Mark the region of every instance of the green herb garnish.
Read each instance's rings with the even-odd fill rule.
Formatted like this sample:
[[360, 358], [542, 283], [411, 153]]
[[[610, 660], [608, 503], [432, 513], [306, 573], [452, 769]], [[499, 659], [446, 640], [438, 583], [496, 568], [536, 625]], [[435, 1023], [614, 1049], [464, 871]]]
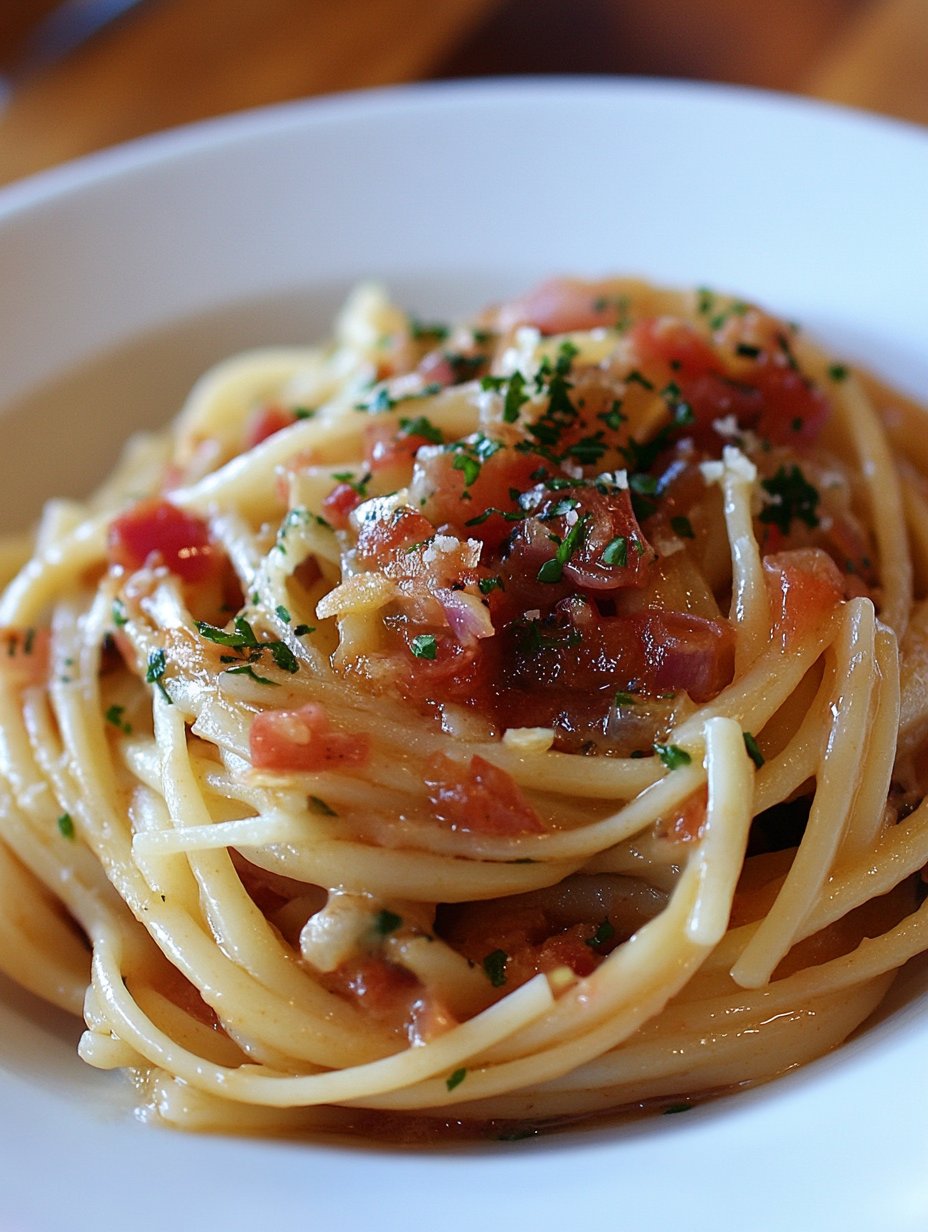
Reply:
[[672, 744], [654, 743], [653, 748], [664, 765], [671, 770], [690, 764], [692, 760], [691, 755], [679, 746]]
[[433, 444], [439, 445], [444, 443], [444, 436], [441, 430], [434, 425], [426, 416], [421, 415], [414, 418], [400, 418], [400, 425], [401, 435], [410, 436], [420, 436]]
[[251, 665], [245, 664], [226, 668], [224, 674], [242, 675], [246, 676], [255, 682], [264, 685], [277, 687], [279, 682], [273, 680], [258, 674]]
[[756, 738], [749, 732], [743, 731], [743, 739], [746, 751], [753, 762], [758, 769], [764, 765], [765, 759], [758, 745]]
[[432, 660], [436, 660], [437, 650], [437, 641], [434, 635], [428, 634], [421, 634], [413, 638], [410, 643], [410, 648], [413, 655], [419, 659]]
[[585, 944], [592, 949], [598, 949], [614, 938], [615, 934], [615, 929], [608, 918], [604, 918], [590, 938], [585, 939]]
[[313, 795], [308, 796], [308, 804], [311, 811], [319, 815], [333, 817], [338, 817], [337, 812], [321, 798]]
[[447, 1078], [446, 1083], [447, 1090], [450, 1092], [462, 1083], [466, 1077], [467, 1071], [466, 1067], [462, 1067], [457, 1069]]
[[124, 718], [125, 706], [113, 704], [105, 711], [105, 721], [112, 725], [125, 734], [130, 734], [132, 730], [131, 726]]
[[478, 580], [478, 588], [483, 595], [487, 595], [497, 589], [504, 589], [502, 578], [499, 575], [494, 577], [482, 578]]
[[600, 556], [605, 565], [623, 568], [627, 566], [628, 556], [628, 540], [626, 536], [617, 536], [607, 544]]
[[266, 643], [277, 667], [289, 673], [296, 673], [299, 668], [299, 663], [289, 648], [284, 643], [277, 641]]
[[374, 918], [374, 924], [375, 930], [379, 935], [384, 936], [394, 931], [400, 927], [402, 923], [402, 917], [395, 913], [387, 909], [381, 909]]
[[546, 583], [558, 583], [562, 578], [564, 568], [582, 542], [591, 516], [587, 513], [571, 527], [563, 540], [558, 540], [557, 536], [549, 536], [556, 545], [555, 556], [542, 564], [537, 574], [537, 580]]
[[793, 521], [799, 520], [812, 529], [820, 524], [817, 509], [820, 498], [818, 490], [806, 481], [804, 474], [798, 465], [794, 464], [788, 468], [781, 465], [773, 477], [761, 481], [761, 486], [771, 499], [760, 512], [759, 519], [762, 523], [775, 525], [782, 533], [787, 534]]
[[172, 700], [165, 686], [163, 679], [166, 668], [166, 656], [163, 648], [150, 651], [147, 663], [146, 682], [155, 684], [166, 701], [171, 704]]
[[509, 957], [507, 953], [501, 949], [496, 949], [485, 956], [482, 961], [483, 969], [493, 987], [501, 987], [506, 984], [507, 980], [505, 969]]

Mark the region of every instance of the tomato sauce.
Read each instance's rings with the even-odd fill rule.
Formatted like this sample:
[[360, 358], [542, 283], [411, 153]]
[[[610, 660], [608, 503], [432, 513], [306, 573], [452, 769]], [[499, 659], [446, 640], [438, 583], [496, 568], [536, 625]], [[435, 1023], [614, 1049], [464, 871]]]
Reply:
[[[867, 547], [850, 515], [822, 503], [809, 480], [830, 466], [815, 453], [831, 408], [827, 395], [801, 370], [793, 351], [794, 327], [744, 305], [710, 322], [653, 315], [629, 323], [620, 285], [556, 280], [486, 318], [501, 334], [527, 323], [548, 336], [575, 330], [615, 328], [620, 358], [582, 364], [571, 341], [564, 341], [531, 371], [476, 377], [498, 408], [481, 429], [451, 441], [411, 405], [409, 416], [373, 421], [366, 429], [366, 462], [374, 491], [407, 489], [406, 504], [364, 499], [356, 485], [338, 483], [325, 502], [326, 517], [354, 543], [355, 563], [393, 579], [396, 597], [384, 611], [371, 686], [393, 689], [422, 711], [438, 713], [448, 702], [472, 708], [500, 730], [515, 726], [553, 727], [556, 748], [622, 754], [651, 750], [646, 724], [616, 724], [617, 694], [652, 703], [676, 696], [707, 703], [732, 681], [735, 637], [729, 622], [730, 574], [718, 495], [703, 475], [701, 463], [720, 458], [726, 443], [742, 441], [759, 470], [765, 503], [757, 519], [777, 628], [785, 638], [818, 618], [841, 596], [867, 587]], [[510, 826], [483, 803], [480, 773], [445, 769], [434, 790], [436, 816], [455, 826], [466, 812], [495, 834]], [[473, 378], [478, 366], [458, 366], [441, 350], [420, 355], [420, 369], [444, 386]], [[674, 551], [693, 551], [695, 572], [707, 571], [715, 593], [708, 600], [697, 595], [666, 563]], [[828, 565], [843, 553], [859, 581], [840, 585]]]

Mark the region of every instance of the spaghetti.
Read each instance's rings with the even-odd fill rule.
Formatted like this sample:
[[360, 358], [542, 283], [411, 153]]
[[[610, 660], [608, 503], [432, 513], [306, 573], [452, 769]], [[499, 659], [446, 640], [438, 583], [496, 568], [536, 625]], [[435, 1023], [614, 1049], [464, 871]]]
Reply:
[[735, 298], [616, 280], [594, 285], [561, 279], [454, 328], [414, 320], [369, 286], [351, 296], [328, 346], [257, 351], [228, 361], [200, 379], [169, 435], [132, 443], [115, 477], [85, 504], [49, 503], [29, 558], [0, 598], [0, 793], [0, 965], [16, 981], [86, 1020], [79, 1053], [91, 1065], [132, 1071], [142, 1108], [176, 1126], [257, 1132], [442, 1130], [510, 1134], [640, 1105], [664, 1107], [777, 1075], [836, 1046], [873, 1012], [902, 964], [928, 947], [919, 876], [928, 859], [923, 751], [928, 729], [928, 457], [919, 456], [917, 409], [824, 354], [795, 327]]

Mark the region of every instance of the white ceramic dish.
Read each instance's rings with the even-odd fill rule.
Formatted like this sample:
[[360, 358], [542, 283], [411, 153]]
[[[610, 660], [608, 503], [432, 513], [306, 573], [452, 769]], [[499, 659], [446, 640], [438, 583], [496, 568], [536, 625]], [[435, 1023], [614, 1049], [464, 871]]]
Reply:
[[[669, 83], [538, 81], [375, 92], [244, 115], [139, 143], [44, 175], [0, 193], [0, 406], [6, 408], [0, 457], [4, 529], [29, 520], [46, 494], [83, 491], [107, 469], [130, 429], [169, 418], [192, 379], [213, 359], [251, 343], [298, 340], [321, 333], [344, 290], [361, 277], [380, 277], [419, 313], [448, 315], [522, 289], [549, 272], [634, 272], [663, 282], [709, 284], [761, 299], [916, 394], [928, 397], [928, 247], [924, 227], [928, 182], [928, 133], [877, 119], [774, 96]], [[221, 1227], [227, 1232], [268, 1224], [354, 1229], [531, 1227], [535, 1232], [571, 1226], [709, 1229], [924, 1229], [928, 1220], [928, 1126], [920, 1104], [928, 1068], [925, 979], [916, 972], [902, 988], [896, 1010], [838, 1053], [774, 1084], [687, 1113], [542, 1140], [432, 1152], [182, 1136], [137, 1123], [121, 1079], [85, 1070], [73, 1054], [77, 1028], [6, 985], [0, 986], [0, 1228], [2, 1232]]]

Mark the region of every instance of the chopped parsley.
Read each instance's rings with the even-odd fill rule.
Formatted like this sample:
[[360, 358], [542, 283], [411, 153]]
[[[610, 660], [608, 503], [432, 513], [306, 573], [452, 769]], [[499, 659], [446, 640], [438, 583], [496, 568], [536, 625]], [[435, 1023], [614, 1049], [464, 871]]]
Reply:
[[376, 932], [381, 936], [385, 936], [392, 932], [396, 931], [402, 924], [402, 917], [395, 913], [387, 909], [381, 909], [374, 918], [374, 927]]
[[459, 352], [445, 351], [443, 357], [451, 369], [452, 375], [455, 383], [459, 383], [473, 379], [480, 368], [486, 364], [488, 359], [487, 355], [480, 353], [470, 355]]
[[744, 744], [747, 753], [758, 769], [764, 765], [765, 759], [759, 747], [755, 737], [751, 732], [743, 731], [743, 738]]
[[759, 519], [762, 523], [774, 525], [784, 534], [788, 533], [793, 520], [799, 520], [812, 529], [820, 524], [817, 510], [820, 498], [818, 490], [806, 481], [804, 474], [798, 465], [794, 464], [787, 468], [781, 465], [773, 476], [761, 481], [761, 486], [771, 499], [760, 512]]
[[693, 527], [688, 517], [680, 515], [671, 517], [670, 522], [671, 529], [680, 539], [694, 539], [694, 534]]
[[[680, 389], [673, 381], [660, 391], [670, 413], [670, 419], [660, 427], [653, 437], [645, 442], [631, 436], [625, 445], [620, 446], [620, 450], [630, 470], [634, 472], [648, 472], [662, 454], [671, 447], [680, 430], [692, 424], [695, 418], [691, 405], [680, 397]], [[634, 491], [642, 492], [641, 482], [651, 481], [650, 493], [657, 492], [657, 481], [647, 474], [637, 473], [630, 476], [629, 483]], [[653, 389], [649, 381], [648, 386]]]
[[412, 339], [418, 341], [443, 341], [448, 337], [450, 330], [446, 324], [438, 322], [425, 322], [413, 316], [409, 316], [409, 332]]
[[[295, 507], [288, 511], [279, 528], [274, 547], [284, 554], [288, 553], [285, 541], [290, 530], [297, 526], [307, 524], [313, 515], [306, 509], [302, 507]], [[322, 525], [328, 525], [324, 519], [316, 518], [317, 522]]]
[[112, 605], [112, 617], [115, 627], [120, 628], [124, 627], [128, 622], [128, 618], [126, 614], [125, 603], [119, 598], [114, 598]]
[[297, 672], [299, 668], [299, 663], [291, 651], [283, 642], [277, 641], [266, 643], [278, 668], [292, 674]]
[[121, 705], [113, 704], [105, 711], [105, 721], [112, 725], [125, 734], [130, 734], [132, 730], [131, 724], [124, 719], [125, 707]]
[[462, 471], [464, 475], [464, 486], [469, 487], [475, 482], [479, 476], [481, 468], [480, 462], [473, 457], [463, 452], [457, 452], [453, 461], [453, 469]]
[[406, 436], [419, 436], [433, 444], [440, 445], [444, 443], [444, 436], [441, 430], [437, 427], [425, 416], [420, 415], [413, 418], [400, 418], [400, 434]]
[[483, 595], [487, 595], [497, 589], [504, 589], [503, 579], [499, 576], [483, 578], [478, 580], [478, 588]]
[[410, 643], [410, 648], [413, 655], [419, 659], [432, 660], [436, 660], [437, 650], [437, 641], [434, 635], [428, 634], [420, 634], [413, 638]]
[[505, 968], [508, 961], [509, 955], [501, 949], [496, 949], [485, 956], [482, 961], [482, 967], [492, 986], [496, 988], [504, 986], [507, 981]]
[[652, 381], [647, 378], [638, 370], [634, 369], [627, 374], [625, 378], [626, 385], [637, 384], [649, 391], [653, 391], [655, 387]]
[[836, 363], [829, 366], [828, 371], [828, 375], [831, 380], [837, 382], [841, 382], [847, 379], [850, 374], [848, 367], [844, 364]]
[[362, 500], [367, 498], [368, 493], [367, 486], [372, 479], [372, 475], [369, 471], [362, 475], [360, 479], [354, 479], [353, 471], [333, 473], [331, 477], [340, 483], [344, 483], [356, 493]]
[[568, 531], [562, 541], [556, 536], [549, 536], [556, 545], [555, 556], [542, 564], [537, 574], [537, 580], [544, 583], [557, 583], [562, 579], [564, 568], [575, 552], [582, 544], [591, 515], [585, 513]]
[[246, 676], [255, 682], [268, 686], [277, 686], [278, 682], [258, 674], [250, 664], [241, 664], [241, 665], [229, 667], [225, 669], [225, 674], [242, 675]]
[[697, 290], [697, 310], [700, 314], [707, 318], [709, 327], [713, 332], [721, 329], [728, 319], [733, 316], [742, 316], [746, 314], [749, 306], [741, 300], [722, 301], [720, 305], [718, 295], [709, 288], [702, 287]]
[[617, 536], [608, 543], [601, 554], [601, 558], [605, 565], [626, 568], [628, 561], [628, 538], [624, 536]]
[[169, 705], [173, 702], [167, 690], [163, 680], [166, 668], [166, 656], [163, 647], [150, 651], [147, 663], [146, 682], [155, 684]]
[[278, 605], [275, 609], [275, 612], [279, 619], [285, 623], [289, 624], [291, 621], [291, 615], [288, 609], [282, 605]]
[[454, 442], [449, 448], [454, 455], [452, 468], [463, 472], [465, 488], [470, 487], [479, 477], [483, 464], [503, 448], [502, 442], [489, 437], [479, 431], [473, 439]]
[[583, 437], [568, 447], [565, 455], [582, 465], [593, 465], [599, 461], [606, 452], [607, 447], [604, 438], [603, 430], [599, 430], [595, 434]]
[[65, 839], [73, 840], [75, 836], [75, 829], [73, 821], [69, 813], [65, 812], [58, 817], [57, 822], [57, 826], [60, 833]]
[[321, 816], [336, 817], [338, 816], [337, 812], [321, 798], [314, 795], [309, 795], [307, 801], [308, 805], [311, 811]]
[[397, 405], [396, 399], [392, 398], [386, 386], [381, 386], [366, 403], [362, 402], [355, 405], [355, 409], [371, 413], [382, 413], [390, 410]]
[[[277, 667], [289, 673], [296, 673], [299, 669], [298, 661], [287, 645], [278, 640], [261, 641], [257, 636], [251, 623], [244, 617], [240, 615], [234, 618], [232, 631], [221, 629], [206, 622], [196, 621], [196, 627], [201, 636], [215, 644], [239, 651], [249, 651], [247, 658], [253, 662], [258, 660], [265, 651], [269, 651]], [[277, 607], [277, 615], [290, 622], [290, 614], [284, 607]], [[222, 655], [220, 661], [235, 663], [239, 656]], [[298, 626], [294, 631], [298, 636], [300, 630], [313, 631], [307, 626]], [[250, 674], [241, 670], [239, 674]]]
[[[580, 501], [572, 497], [565, 497], [558, 500], [546, 513], [539, 515], [539, 521], [549, 521], [567, 514], [579, 507]], [[522, 494], [518, 497], [520, 504], [529, 502], [532, 497], [532, 492]]]
[[595, 950], [600, 948], [614, 938], [615, 934], [615, 929], [607, 917], [599, 925], [593, 935], [585, 940], [585, 944], [589, 947]]
[[609, 428], [614, 431], [618, 431], [626, 420], [626, 416], [621, 412], [622, 402], [617, 399], [613, 401], [609, 410], [601, 413], [597, 416]]
[[529, 396], [525, 393], [525, 379], [520, 372], [516, 372], [509, 378], [504, 396], [503, 417], [505, 423], [512, 423], [517, 420], [522, 406], [529, 400]]
[[446, 1083], [447, 1090], [450, 1092], [463, 1082], [467, 1075], [467, 1070], [464, 1066], [457, 1069], [447, 1078]]
[[653, 748], [664, 765], [671, 770], [690, 764], [692, 760], [691, 755], [681, 747], [673, 744], [667, 744], [655, 743]]
[[207, 640], [215, 644], [232, 648], [252, 648], [260, 645], [252, 627], [248, 621], [239, 615], [234, 622], [234, 632], [227, 631], [202, 621], [195, 622], [198, 633]]

